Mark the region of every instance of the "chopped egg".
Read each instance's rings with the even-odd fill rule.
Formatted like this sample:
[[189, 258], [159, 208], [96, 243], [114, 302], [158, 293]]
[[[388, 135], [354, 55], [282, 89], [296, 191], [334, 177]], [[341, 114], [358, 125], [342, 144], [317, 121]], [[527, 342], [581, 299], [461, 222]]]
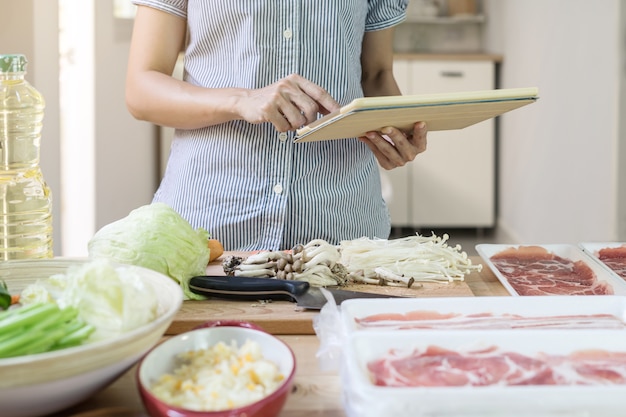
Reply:
[[220, 342], [206, 349], [184, 352], [178, 355], [179, 365], [172, 373], [162, 375], [151, 388], [152, 393], [158, 398], [168, 404], [195, 411], [217, 411], [241, 407], [262, 399], [276, 390], [285, 378], [276, 364], [263, 358], [260, 343], [248, 340], [239, 348], [234, 340], [229, 344]]

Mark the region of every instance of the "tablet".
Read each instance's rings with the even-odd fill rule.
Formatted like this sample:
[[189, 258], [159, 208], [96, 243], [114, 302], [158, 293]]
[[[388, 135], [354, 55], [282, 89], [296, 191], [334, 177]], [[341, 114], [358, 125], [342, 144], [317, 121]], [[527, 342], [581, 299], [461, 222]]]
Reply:
[[390, 96], [357, 98], [337, 111], [323, 117], [297, 130], [295, 142], [305, 142], [351, 138], [363, 136], [369, 131], [378, 131], [387, 126], [393, 126], [405, 131], [410, 131], [415, 122], [422, 121], [426, 123], [428, 131], [461, 129], [534, 102], [538, 99], [538, 88], [525, 88], [503, 89], [420, 95]]

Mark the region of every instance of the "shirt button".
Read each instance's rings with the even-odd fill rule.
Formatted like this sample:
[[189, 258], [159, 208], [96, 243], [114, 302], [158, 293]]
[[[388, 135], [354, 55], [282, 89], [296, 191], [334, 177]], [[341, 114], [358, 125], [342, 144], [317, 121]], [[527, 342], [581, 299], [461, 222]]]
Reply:
[[291, 29], [289, 28], [288, 28], [283, 31], [283, 35], [285, 39], [291, 39], [293, 34]]
[[273, 187], [273, 191], [277, 194], [281, 194], [283, 192], [283, 188], [281, 184], [279, 183]]
[[283, 132], [281, 132], [278, 137], [281, 142], [285, 142], [286, 141], [288, 137], [287, 133]]

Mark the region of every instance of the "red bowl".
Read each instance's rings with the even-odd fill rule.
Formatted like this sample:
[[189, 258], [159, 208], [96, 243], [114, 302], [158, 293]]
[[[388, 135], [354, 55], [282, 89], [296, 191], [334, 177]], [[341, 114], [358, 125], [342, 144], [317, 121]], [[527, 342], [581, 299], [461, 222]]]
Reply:
[[[143, 404], [151, 417], [273, 417], [278, 415], [282, 409], [292, 389], [296, 368], [296, 361], [292, 350], [286, 343], [256, 326], [247, 322], [230, 321], [210, 322], [195, 329], [170, 338], [154, 348], [141, 360], [137, 369], [136, 379], [139, 391]], [[163, 374], [172, 372], [175, 367], [175, 358], [179, 353], [190, 350], [206, 349], [221, 341], [227, 343], [235, 340], [240, 347], [246, 340], [251, 340], [260, 344], [264, 358], [277, 364], [285, 378], [281, 385], [273, 392], [260, 400], [242, 407], [218, 411], [198, 411], [186, 409], [167, 404], [153, 395], [149, 387]]]

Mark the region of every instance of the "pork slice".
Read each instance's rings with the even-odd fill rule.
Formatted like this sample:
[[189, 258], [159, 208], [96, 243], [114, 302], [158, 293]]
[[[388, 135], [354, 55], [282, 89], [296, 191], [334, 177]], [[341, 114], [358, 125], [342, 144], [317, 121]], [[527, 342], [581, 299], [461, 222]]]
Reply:
[[610, 295], [614, 294], [614, 290], [612, 286], [604, 281], [600, 282], [597, 282], [590, 286], [584, 286], [576, 283], [572, 283], [565, 281], [554, 281], [552, 285], [518, 285], [519, 286], [512, 285], [513, 287], [519, 295], [528, 296], [559, 295]]
[[[549, 253], [545, 248], [531, 247], [521, 247], [517, 249], [507, 249], [495, 255], [491, 258], [494, 265], [506, 279], [519, 295], [598, 295], [613, 294], [613, 289], [608, 283], [598, 282], [596, 275], [588, 264], [581, 260], [575, 261]], [[552, 256], [546, 256], [547, 252]]]
[[566, 355], [551, 355], [539, 353], [531, 357], [515, 352], [498, 350], [495, 345], [483, 350], [458, 352], [435, 346], [429, 346], [425, 349], [419, 349], [406, 356], [397, 355], [393, 352], [381, 359], [371, 362], [369, 366], [377, 385], [425, 387], [446, 386], [528, 385], [626, 385], [626, 352], [613, 352], [599, 349], [574, 352]]
[[600, 249], [598, 252], [598, 258], [602, 260], [606, 259], [621, 258], [626, 259], [626, 244], [621, 246], [615, 247], [610, 248], [610, 247]]
[[615, 247], [609, 248], [611, 247], [604, 248], [599, 250], [597, 254], [598, 258], [608, 267], [612, 270], [623, 279], [626, 279], [626, 244], [621, 246]]
[[614, 352], [598, 349], [594, 350], [587, 350], [577, 351], [563, 357], [553, 356], [548, 359], [552, 367], [559, 372], [557, 382], [558, 384], [581, 385], [603, 385], [626, 384], [626, 352]]
[[364, 324], [382, 322], [398, 322], [415, 321], [448, 320], [460, 316], [460, 313], [441, 313], [436, 311], [424, 310], [415, 310], [404, 313], [381, 313], [354, 319], [359, 324]]
[[491, 259], [508, 259], [513, 261], [530, 259], [537, 260], [547, 260], [551, 259], [555, 256], [546, 249], [540, 246], [520, 246], [516, 247], [511, 247], [503, 250], [492, 256]]
[[374, 383], [378, 385], [394, 386], [434, 387], [467, 386], [518, 385], [549, 384], [553, 383], [552, 371], [544, 362], [515, 353], [498, 354], [493, 351], [495, 347], [481, 351], [476, 351], [463, 354], [434, 346], [430, 346], [424, 351], [417, 351], [409, 356], [382, 359], [369, 364], [369, 369], [374, 375]]
[[626, 279], [626, 258], [613, 258], [609, 259], [604, 259], [603, 261], [606, 265], [608, 267], [623, 279]]

